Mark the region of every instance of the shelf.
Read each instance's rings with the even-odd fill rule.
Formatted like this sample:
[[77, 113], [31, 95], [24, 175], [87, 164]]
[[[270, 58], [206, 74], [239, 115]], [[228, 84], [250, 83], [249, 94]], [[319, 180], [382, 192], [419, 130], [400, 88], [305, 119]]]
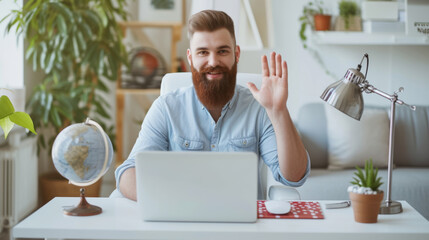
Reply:
[[429, 45], [429, 36], [411, 36], [403, 34], [380, 33], [374, 34], [376, 33], [350, 32], [343, 32], [326, 31], [322, 32], [312, 32], [310, 36], [311, 41], [317, 44], [349, 45]]
[[[160, 96], [160, 89], [127, 89], [121, 88], [121, 77], [117, 78], [116, 99], [116, 164], [117, 166], [123, 162], [123, 130], [124, 126], [125, 104], [125, 98], [126, 94], [139, 95], [143, 97], [139, 103], [143, 106], [142, 110], [146, 110], [149, 109], [153, 101], [153, 97]], [[174, 22], [152, 22], [130, 21], [126, 22], [119, 22], [119, 26], [121, 27], [124, 37], [126, 36], [126, 30], [130, 28], [137, 28], [141, 29], [148, 28], [165, 28], [171, 30], [170, 49], [170, 59], [171, 67], [170, 72], [177, 72], [177, 45], [181, 38], [183, 24]], [[121, 67], [119, 70], [119, 76], [121, 76]]]

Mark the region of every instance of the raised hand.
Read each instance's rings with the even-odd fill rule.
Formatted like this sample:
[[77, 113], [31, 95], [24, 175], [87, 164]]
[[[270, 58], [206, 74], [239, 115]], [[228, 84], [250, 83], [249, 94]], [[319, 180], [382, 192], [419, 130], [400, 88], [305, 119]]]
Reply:
[[268, 112], [281, 110], [286, 109], [286, 102], [288, 98], [288, 72], [287, 65], [286, 61], [282, 61], [281, 55], [274, 52], [270, 53], [270, 66], [268, 66], [268, 60], [266, 56], [262, 56], [261, 62], [262, 64], [262, 76], [263, 76], [261, 88], [259, 89], [252, 83], [248, 83], [249, 89], [254, 97]]

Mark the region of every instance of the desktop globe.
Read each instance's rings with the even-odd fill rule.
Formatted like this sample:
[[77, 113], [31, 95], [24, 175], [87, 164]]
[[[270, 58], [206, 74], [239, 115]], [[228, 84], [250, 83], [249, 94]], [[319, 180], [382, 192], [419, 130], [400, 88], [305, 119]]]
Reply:
[[[54, 165], [58, 172], [64, 177], [69, 180], [71, 184], [82, 187], [88, 186], [99, 180], [107, 171], [112, 162], [113, 156], [113, 148], [110, 140], [99, 124], [88, 118], [85, 122], [71, 125], [66, 128], [59, 133], [54, 142], [52, 149], [52, 157]], [[101, 213], [101, 208], [90, 204], [86, 200], [84, 196], [84, 188], [81, 188], [81, 201], [78, 206], [69, 208], [64, 208], [64, 214], [76, 216], [86, 216], [95, 215]]]

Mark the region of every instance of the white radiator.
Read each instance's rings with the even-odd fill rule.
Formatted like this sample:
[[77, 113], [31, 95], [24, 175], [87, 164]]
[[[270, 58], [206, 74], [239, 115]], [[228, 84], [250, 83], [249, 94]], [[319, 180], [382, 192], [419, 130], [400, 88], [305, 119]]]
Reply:
[[[23, 131], [12, 131], [8, 137], [7, 142], [0, 143], [0, 233], [5, 229], [8, 230], [29, 214], [36, 209], [38, 201], [38, 171], [37, 148], [36, 137], [26, 137]], [[4, 141], [4, 136], [0, 135]]]

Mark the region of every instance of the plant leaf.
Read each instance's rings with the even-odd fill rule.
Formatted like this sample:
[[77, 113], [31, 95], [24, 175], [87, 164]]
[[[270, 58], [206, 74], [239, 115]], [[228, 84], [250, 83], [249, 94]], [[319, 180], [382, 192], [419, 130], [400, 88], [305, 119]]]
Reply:
[[57, 25], [60, 33], [64, 36], [67, 35], [67, 25], [65, 20], [63, 16], [62, 15], [58, 15]]
[[7, 117], [0, 118], [0, 126], [3, 130], [5, 135], [5, 139], [6, 139], [8, 135], [12, 128], [13, 128], [14, 124], [9, 118], [9, 116], [5, 116]]
[[35, 133], [33, 122], [31, 118], [27, 113], [23, 112], [16, 112], [11, 115], [10, 116], [10, 120], [14, 123], [25, 128], [29, 130], [33, 133], [37, 135], [36, 131]]
[[53, 107], [51, 111], [50, 112], [50, 117], [55, 125], [55, 126], [60, 127], [61, 127], [62, 124], [61, 119], [57, 110], [57, 108]]
[[14, 113], [15, 111], [13, 105], [10, 100], [6, 95], [2, 95], [0, 98], [0, 119], [1, 119], [10, 115]]

